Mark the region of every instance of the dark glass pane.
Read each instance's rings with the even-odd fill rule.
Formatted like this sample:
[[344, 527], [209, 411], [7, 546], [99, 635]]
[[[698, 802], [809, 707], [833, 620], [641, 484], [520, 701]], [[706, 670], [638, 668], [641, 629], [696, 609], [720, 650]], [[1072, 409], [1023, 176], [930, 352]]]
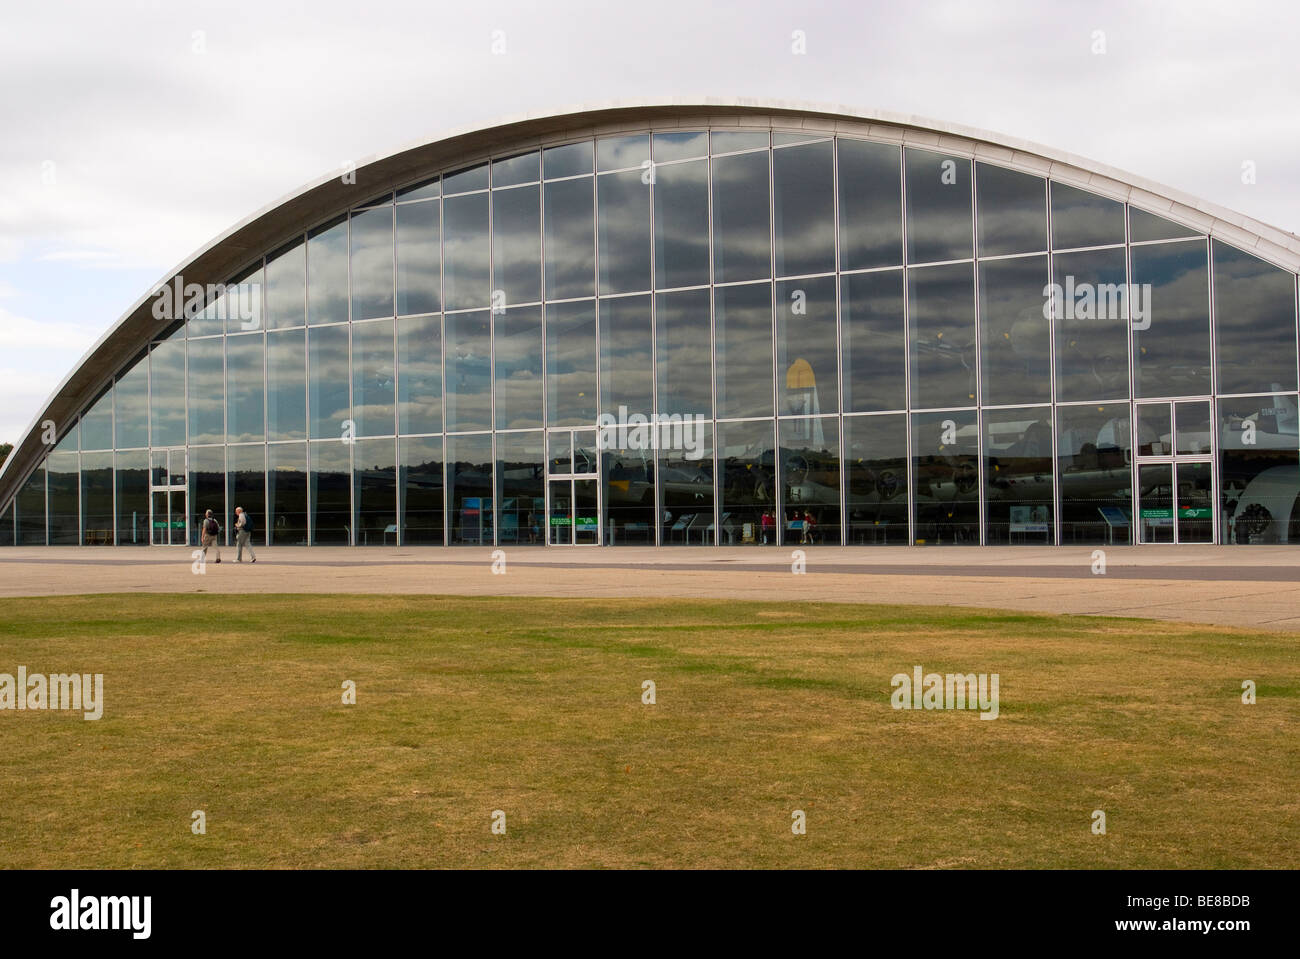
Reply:
[[624, 173], [602, 176], [597, 179], [598, 200], [600, 293], [604, 294], [642, 291], [650, 289], [650, 187], [639, 170]]
[[542, 315], [540, 307], [522, 307], [509, 310], [495, 318], [496, 427], [501, 430], [543, 426]]
[[1213, 484], [1212, 475], [1213, 465], [1208, 462], [1180, 462], [1175, 465], [1175, 479], [1177, 494], [1177, 534], [1179, 543], [1212, 543], [1214, 534]]
[[394, 434], [395, 418], [394, 320], [388, 319], [353, 324], [352, 361], [353, 365], [352, 404], [357, 436], [390, 436]]
[[1053, 292], [1056, 329], [1057, 399], [1063, 401], [1081, 401], [1093, 399], [1127, 398], [1129, 394], [1127, 311], [1123, 305], [1123, 293], [1126, 276], [1125, 254], [1123, 248], [1054, 255], [1053, 260], [1056, 288]]
[[347, 424], [352, 418], [349, 396], [348, 327], [336, 327], [327, 329], [313, 330], [308, 337], [309, 363], [309, 392], [310, 438], [315, 439], [341, 440], [347, 433]]
[[1133, 295], [1129, 304], [1134, 331], [1133, 337], [1135, 386], [1138, 397], [1210, 394], [1209, 278], [1206, 244], [1199, 242], [1137, 247], [1131, 250]]
[[1082, 190], [1053, 181], [1050, 185], [1053, 246], [1055, 250], [1108, 245], [1123, 243], [1125, 239], [1124, 207], [1122, 203]]
[[55, 452], [50, 454], [47, 460], [48, 475], [49, 545], [78, 545], [80, 541], [79, 496], [80, 479], [79, 472], [79, 456], [76, 452], [66, 453]]
[[96, 400], [82, 417], [80, 423], [82, 449], [87, 450], [113, 450], [113, 395], [111, 386]]
[[981, 263], [979, 267], [982, 384], [985, 405], [1050, 402], [1050, 326], [1044, 289], [1049, 280], [1047, 255]]
[[318, 229], [309, 234], [307, 246], [308, 274], [308, 324], [315, 325], [345, 322], [349, 319], [348, 300], [348, 224], [345, 218], [335, 223]]
[[115, 388], [115, 444], [118, 449], [149, 446], [149, 415], [148, 366], [143, 356], [138, 359], [127, 373], [117, 378]]
[[230, 534], [233, 541], [237, 507], [243, 509], [251, 522], [250, 545], [257, 546], [265, 544], [267, 531], [266, 520], [266, 447], [259, 445], [249, 446], [231, 446], [227, 448], [227, 504], [230, 510]]
[[597, 139], [597, 171], [619, 170], [634, 167], [641, 167], [649, 158], [649, 139], [645, 134], [632, 136], [610, 137]]
[[543, 153], [544, 176], [549, 179], [593, 173], [593, 145], [590, 140], [576, 143], [546, 149]]
[[1209, 400], [1174, 403], [1174, 420], [1176, 428], [1174, 452], [1179, 455], [1208, 454], [1212, 452], [1212, 428]]
[[698, 441], [689, 448], [661, 450], [658, 454], [658, 469], [660, 496], [661, 541], [663, 545], [714, 545], [714, 474], [713, 425], [705, 421], [703, 437], [691, 436]]
[[[760, 544], [763, 517], [765, 513], [772, 517], [776, 508], [774, 424], [770, 419], [756, 422], [718, 423], [718, 466], [721, 476], [720, 491], [721, 545]], [[707, 538], [714, 538], [710, 529]], [[746, 527], [750, 535], [746, 538]]]
[[908, 263], [920, 263], [972, 258], [971, 160], [908, 148], [905, 153], [907, 192], [907, 229]]
[[359, 440], [355, 445], [354, 486], [356, 517], [356, 545], [363, 546], [397, 545], [397, 477], [395, 439]]
[[787, 146], [826, 138], [824, 134], [801, 132], [781, 132], [773, 131], [771, 135], [772, 147], [778, 147]]
[[76, 453], [80, 447], [79, 443], [80, 425], [79, 421], [73, 420], [72, 424], [60, 437], [57, 444], [54, 448], [56, 452], [71, 453]]
[[151, 377], [151, 439], [153, 447], [185, 445], [186, 439], [185, 386], [185, 342], [178, 340], [170, 340], [154, 347], [151, 353], [150, 373]]
[[447, 315], [445, 319], [446, 427], [448, 431], [465, 431], [491, 428], [490, 316], [485, 310], [471, 313]]
[[26, 481], [14, 500], [16, 516], [16, 533], [17, 545], [46, 545], [47, 539], [46, 510], [46, 468], [42, 463]]
[[1174, 489], [1173, 466], [1169, 464], [1145, 464], [1138, 467], [1139, 508], [1138, 515], [1138, 541], [1144, 543], [1172, 543], [1174, 539]]
[[1043, 178], [977, 162], [976, 183], [978, 221], [978, 249], [980, 257], [1047, 251], [1046, 182]]
[[790, 276], [833, 272], [835, 268], [834, 232], [835, 228], [832, 145], [829, 140], [775, 151], [772, 155], [774, 192], [774, 235], [776, 276]]
[[1192, 229], [1162, 217], [1130, 206], [1129, 210], [1130, 222], [1130, 242], [1137, 243], [1147, 241], [1156, 241], [1201, 236], [1203, 232]]
[[904, 545], [908, 544], [908, 485], [907, 426], [906, 415], [844, 417], [846, 505], [848, 516], [848, 544], [853, 545]]
[[539, 151], [535, 151], [528, 153], [492, 161], [492, 186], [496, 188], [536, 182], [540, 179]]
[[779, 282], [776, 286], [776, 319], [778, 415], [815, 415], [838, 412], [838, 355], [835, 306], [836, 288], [834, 276]]
[[653, 158], [656, 163], [707, 156], [708, 152], [708, 134], [703, 131], [693, 132], [655, 133], [652, 137]]
[[709, 276], [708, 221], [708, 162], [700, 161], [657, 167], [655, 189], [655, 268], [657, 289], [707, 285]]
[[711, 135], [711, 152], [715, 154], [729, 153], [750, 150], [766, 150], [770, 144], [768, 132], [713, 131]]
[[711, 352], [709, 290], [692, 290], [681, 292], [656, 295], [656, 334], [658, 393], [658, 414], [701, 414], [712, 417]]
[[306, 286], [305, 272], [306, 266], [306, 249], [301, 240], [281, 251], [273, 253], [268, 257], [266, 269], [266, 292], [265, 297], [268, 329], [294, 328], [304, 325], [304, 317]]
[[[600, 361], [601, 411], [617, 417], [621, 406], [629, 413], [648, 415], [653, 412], [653, 351], [650, 296], [634, 296], [600, 300]], [[653, 526], [649, 535], [653, 541]]]
[[915, 508], [915, 541], [917, 545], [979, 545], [979, 486], [978, 467], [979, 437], [975, 411], [942, 411], [912, 415], [912, 477]]
[[1297, 395], [1291, 393], [1264, 397], [1221, 399], [1218, 404], [1219, 456], [1221, 511], [1221, 542], [1228, 544], [1294, 544], [1300, 542], [1300, 501], [1295, 494], [1300, 468], [1300, 454], [1297, 447]]
[[306, 445], [302, 443], [268, 446], [268, 470], [267, 474], [268, 496], [266, 525], [271, 545], [307, 545], [307, 468]]
[[265, 347], [263, 334], [240, 335], [226, 338], [227, 360], [227, 443], [259, 441], [264, 438], [264, 405], [265, 399], [264, 376]]
[[443, 196], [447, 195], [487, 189], [489, 182], [489, 164], [485, 162], [478, 165], [443, 176]]
[[596, 330], [596, 313], [594, 301], [548, 305], [546, 317], [546, 337], [548, 418], [550, 426], [594, 426], [597, 417]]
[[306, 435], [306, 387], [305, 336], [302, 330], [267, 333], [267, 408], [268, 440], [304, 439]]
[[398, 408], [398, 429], [401, 434], [437, 433], [442, 431], [442, 381], [441, 316], [424, 316], [397, 320], [397, 355], [400, 366]]
[[493, 487], [494, 466], [491, 434], [447, 436], [448, 507], [450, 511], [450, 542], [454, 545], [490, 545], [493, 541], [494, 510]]
[[843, 276], [841, 296], [844, 372], [844, 412], [903, 409], [906, 405], [906, 369], [907, 357], [903, 281], [903, 270]]
[[1218, 241], [1213, 241], [1215, 312], [1218, 366], [1218, 390], [1220, 394], [1287, 391], [1296, 389], [1296, 342], [1295, 275]]
[[[199, 546], [201, 525], [205, 518], [207, 510], [211, 510], [222, 530], [217, 542], [224, 545], [230, 542], [230, 522], [227, 515], [226, 501], [225, 447], [210, 447], [206, 448], [189, 448], [188, 455], [189, 533], [191, 546]], [[172, 502], [174, 511], [177, 498], [173, 493]]]
[[310, 545], [349, 545], [349, 533], [352, 523], [351, 489], [352, 483], [351, 446], [342, 443], [326, 441], [309, 443], [310, 523]]
[[13, 546], [15, 541], [14, 532], [14, 511], [12, 503], [0, 512], [0, 547], [4, 547]]
[[782, 535], [786, 544], [811, 545], [839, 545], [841, 540], [840, 503], [840, 464], [838, 419], [834, 417], [803, 417], [779, 421], [781, 486], [785, 522]]
[[986, 410], [984, 414], [984, 469], [986, 508], [986, 543], [1053, 545], [1054, 541], [1052, 458], [1052, 425], [1050, 408], [1045, 406], [1021, 409]]
[[402, 315], [432, 313], [441, 310], [440, 204], [435, 202], [398, 204], [396, 212], [397, 314]]
[[351, 274], [352, 318], [356, 320], [394, 315], [394, 213], [393, 206], [389, 205], [351, 215]]
[[593, 205], [593, 183], [590, 177], [546, 184], [545, 189], [545, 247], [546, 299], [553, 300], [594, 296], [595, 282], [595, 261]]
[[1125, 544], [1131, 541], [1132, 500], [1130, 463], [1132, 456], [1129, 406], [1125, 403], [1058, 407], [1058, 470], [1061, 505], [1061, 545]]
[[211, 444], [225, 442], [225, 391], [223, 341], [220, 337], [191, 341], [188, 347], [189, 441], [193, 444]]
[[899, 265], [903, 263], [901, 179], [899, 147], [893, 145], [853, 140], [838, 140], [840, 246], [840, 270], [850, 270]]
[[768, 278], [771, 274], [771, 246], [770, 241], [768, 152], [761, 152], [713, 160], [713, 213], [714, 281], [720, 283]]
[[769, 283], [717, 288], [715, 294], [716, 378], [717, 414], [720, 418], [771, 416], [773, 399], [772, 378], [772, 289]]
[[396, 191], [397, 202], [423, 200], [441, 197], [441, 180], [436, 177], [430, 180], [408, 186]]
[[1172, 413], [1171, 405], [1167, 402], [1138, 404], [1137, 409], [1137, 428], [1139, 455], [1148, 456], [1168, 455], [1172, 452], [1173, 436]]
[[539, 432], [503, 433], [497, 436], [496, 464], [500, 494], [500, 508], [498, 518], [498, 541], [500, 545], [543, 544], [542, 528], [545, 518], [545, 502], [544, 479], [545, 468], [544, 433]]
[[[633, 442], [633, 432], [611, 429], [603, 433], [601, 462], [605, 545], [655, 545], [656, 501], [654, 466], [655, 452], [652, 444]], [[682, 425], [684, 441], [687, 427]]]
[[406, 545], [443, 545], [443, 441], [441, 437], [399, 439], [402, 542]]
[[494, 310], [541, 300], [541, 239], [539, 187], [530, 186], [506, 190], [493, 191], [493, 266]]
[[149, 531], [150, 514], [149, 497], [149, 466], [147, 450], [115, 453], [116, 510], [117, 514], [116, 533], [118, 545], [149, 545], [150, 538]]
[[939, 408], [975, 404], [975, 337], [973, 269], [965, 264], [908, 270], [911, 350], [911, 392], [913, 408]]
[[455, 310], [487, 307], [490, 303], [490, 253], [488, 239], [488, 195], [485, 193], [451, 198], [444, 201], [444, 292], [446, 309]]

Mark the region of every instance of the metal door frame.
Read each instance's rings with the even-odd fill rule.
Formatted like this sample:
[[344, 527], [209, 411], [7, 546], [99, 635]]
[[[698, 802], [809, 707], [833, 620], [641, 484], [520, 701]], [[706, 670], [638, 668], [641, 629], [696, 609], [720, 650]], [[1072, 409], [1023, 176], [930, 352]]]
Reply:
[[[1132, 543], [1136, 545], [1218, 545], [1220, 538], [1221, 504], [1219, 495], [1217, 471], [1215, 467], [1217, 447], [1216, 406], [1212, 396], [1187, 396], [1132, 401], [1130, 437], [1134, 514], [1132, 521], [1133, 530]], [[1210, 516], [1211, 538], [1208, 543], [1183, 544], [1179, 532], [1179, 497], [1178, 466], [1208, 464], [1211, 481], [1210, 500]], [[1149, 542], [1143, 537], [1145, 526], [1141, 517], [1142, 508], [1140, 475], [1141, 467], [1149, 465], [1168, 465], [1171, 469], [1172, 542], [1162, 544]], [[1205, 403], [1209, 408], [1209, 452], [1183, 455], [1177, 452], [1178, 438], [1177, 407], [1178, 403]], [[1156, 455], [1142, 455], [1138, 452], [1141, 440], [1138, 430], [1140, 406], [1168, 406], [1171, 426], [1169, 452]]]

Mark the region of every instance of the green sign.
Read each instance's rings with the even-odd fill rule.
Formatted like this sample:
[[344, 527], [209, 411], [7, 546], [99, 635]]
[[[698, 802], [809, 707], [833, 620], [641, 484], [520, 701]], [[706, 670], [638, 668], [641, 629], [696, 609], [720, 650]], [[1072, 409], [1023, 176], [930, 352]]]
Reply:
[[562, 517], [552, 516], [550, 520], [551, 526], [569, 526], [572, 522], [571, 518], [567, 517]]
[[597, 518], [593, 517], [580, 517], [577, 518], [577, 524], [578, 528], [595, 529], [598, 524]]
[[1211, 508], [1206, 508], [1182, 507], [1179, 511], [1181, 519], [1211, 519]]
[[1142, 519], [1173, 519], [1173, 509], [1143, 508], [1140, 513]]

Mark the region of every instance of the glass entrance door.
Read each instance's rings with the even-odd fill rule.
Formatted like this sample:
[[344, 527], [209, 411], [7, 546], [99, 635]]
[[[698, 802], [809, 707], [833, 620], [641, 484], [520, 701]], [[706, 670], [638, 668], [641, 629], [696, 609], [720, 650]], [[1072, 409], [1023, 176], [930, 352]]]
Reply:
[[173, 546], [185, 546], [188, 542], [187, 528], [188, 514], [187, 510], [188, 498], [186, 459], [186, 449], [180, 448], [168, 450], [153, 450], [151, 454], [151, 540], [152, 545]]
[[598, 460], [594, 430], [552, 429], [547, 434], [547, 545], [599, 545], [602, 541], [599, 497]]
[[1136, 525], [1139, 543], [1213, 544], [1216, 532], [1213, 463], [1213, 431], [1210, 424], [1210, 403], [1206, 400], [1145, 402], [1136, 405], [1137, 513]]

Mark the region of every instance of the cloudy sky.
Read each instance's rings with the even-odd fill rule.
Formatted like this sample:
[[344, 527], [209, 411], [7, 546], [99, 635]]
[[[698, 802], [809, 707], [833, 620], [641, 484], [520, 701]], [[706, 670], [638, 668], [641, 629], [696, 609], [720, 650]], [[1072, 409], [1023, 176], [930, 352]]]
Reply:
[[[911, 113], [1027, 138], [1113, 165], [1230, 207], [1292, 232], [1300, 232], [1299, 5], [1283, 2], [955, 2], [726, 2], [510, 2], [222, 0], [47, 0], [0, 5], [0, 441], [14, 441], [86, 348], [165, 272], [230, 225], [330, 169], [455, 127], [599, 100], [629, 97], [750, 96], [828, 102]], [[805, 32], [806, 54], [791, 53], [794, 30]], [[1255, 163], [1257, 183], [1241, 182], [1246, 160]], [[492, 54], [494, 31], [504, 32], [504, 55]]]

